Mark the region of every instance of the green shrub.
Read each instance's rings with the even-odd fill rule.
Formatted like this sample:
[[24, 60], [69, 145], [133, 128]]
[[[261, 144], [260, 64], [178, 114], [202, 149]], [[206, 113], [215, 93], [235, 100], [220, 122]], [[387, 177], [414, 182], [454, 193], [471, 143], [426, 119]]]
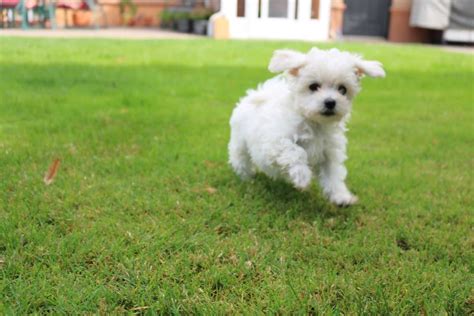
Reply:
[[195, 20], [207, 20], [211, 17], [214, 12], [214, 11], [208, 9], [202, 8], [200, 9], [196, 9], [192, 11], [191, 12], [189, 15], [190, 19]]

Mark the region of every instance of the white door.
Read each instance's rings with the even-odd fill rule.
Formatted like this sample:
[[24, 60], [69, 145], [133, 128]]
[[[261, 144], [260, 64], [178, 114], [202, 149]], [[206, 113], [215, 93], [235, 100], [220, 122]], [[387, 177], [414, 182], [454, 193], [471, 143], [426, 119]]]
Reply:
[[330, 5], [331, 0], [221, 0], [221, 11], [229, 20], [229, 30], [231, 38], [250, 38], [283, 39], [320, 40], [326, 40], [328, 37], [329, 27]]

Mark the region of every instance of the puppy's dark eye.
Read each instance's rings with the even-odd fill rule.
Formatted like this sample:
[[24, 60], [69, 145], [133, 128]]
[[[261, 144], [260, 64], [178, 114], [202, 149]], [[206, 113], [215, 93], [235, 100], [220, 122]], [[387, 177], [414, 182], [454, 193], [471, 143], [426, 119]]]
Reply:
[[318, 83], [311, 83], [313, 84], [309, 85], [309, 89], [312, 91], [316, 91], [319, 90], [320, 86]]
[[343, 95], [345, 95], [347, 92], [347, 88], [343, 85], [339, 85], [338, 87], [338, 91]]

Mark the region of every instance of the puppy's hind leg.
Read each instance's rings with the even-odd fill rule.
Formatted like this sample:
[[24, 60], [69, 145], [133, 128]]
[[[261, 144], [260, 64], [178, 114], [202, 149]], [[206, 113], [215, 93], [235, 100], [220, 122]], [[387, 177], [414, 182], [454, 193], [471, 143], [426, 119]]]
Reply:
[[254, 168], [244, 140], [238, 138], [234, 135], [232, 135], [228, 146], [229, 154], [229, 162], [236, 173], [240, 177], [244, 180], [248, 180], [255, 175], [255, 170]]

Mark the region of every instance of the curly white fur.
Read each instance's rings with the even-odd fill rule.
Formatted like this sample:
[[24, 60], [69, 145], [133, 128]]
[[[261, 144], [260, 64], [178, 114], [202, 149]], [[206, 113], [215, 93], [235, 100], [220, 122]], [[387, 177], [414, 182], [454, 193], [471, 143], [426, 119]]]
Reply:
[[229, 161], [236, 173], [244, 179], [251, 178], [258, 170], [273, 178], [283, 178], [289, 181], [298, 189], [308, 189], [316, 174], [324, 192], [331, 202], [340, 205], [354, 204], [358, 199], [348, 189], [345, 183], [347, 172], [344, 163], [346, 156], [346, 148], [345, 125], [350, 115], [352, 100], [360, 89], [359, 85], [360, 77], [364, 74], [374, 77], [384, 77], [385, 73], [380, 63], [375, 61], [365, 61], [360, 56], [333, 49], [325, 51], [314, 48], [305, 54], [289, 50], [276, 50], [270, 62], [269, 71], [284, 73], [267, 81], [254, 90], [249, 90], [234, 110], [230, 121], [231, 135], [229, 146]]

